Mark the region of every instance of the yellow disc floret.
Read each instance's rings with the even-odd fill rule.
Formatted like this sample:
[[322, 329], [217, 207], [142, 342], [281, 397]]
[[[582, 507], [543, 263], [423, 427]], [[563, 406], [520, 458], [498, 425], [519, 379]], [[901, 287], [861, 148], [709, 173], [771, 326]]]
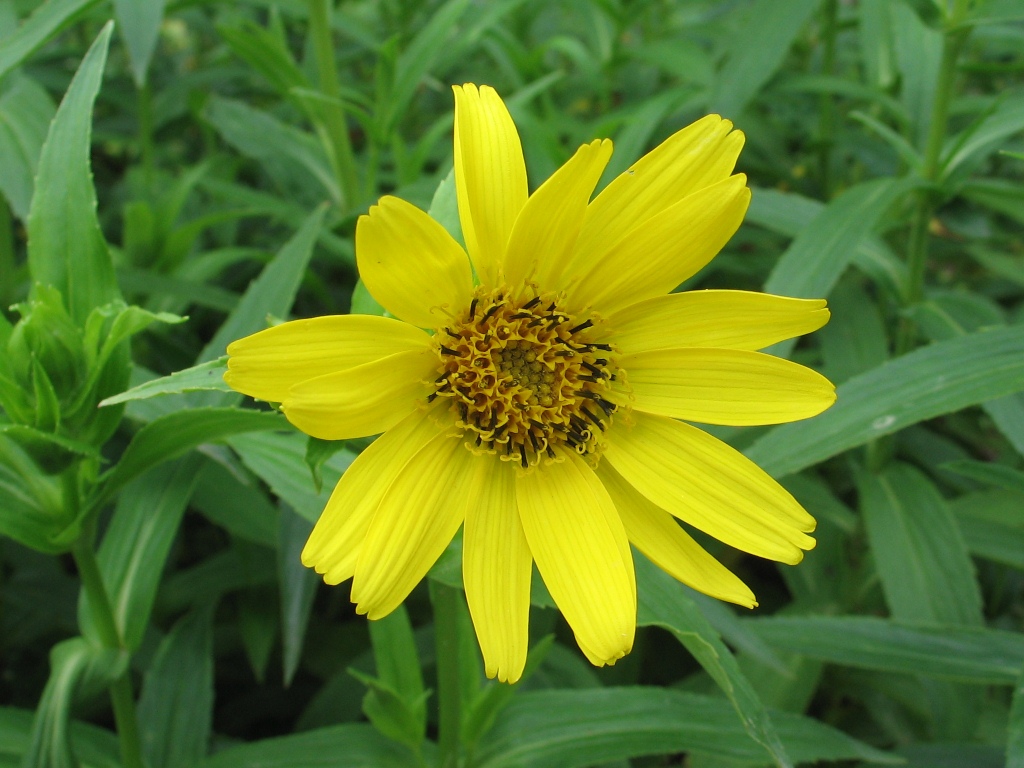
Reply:
[[465, 313], [435, 335], [440, 361], [436, 390], [427, 398], [450, 397], [457, 425], [467, 431], [472, 449], [493, 453], [520, 463], [525, 468], [537, 464], [542, 456], [557, 457], [553, 447], [564, 444], [582, 455], [594, 454], [600, 448], [600, 433], [606, 429], [617, 406], [608, 399], [609, 382], [615, 379], [611, 346], [591, 340], [596, 319], [575, 316], [560, 310], [554, 296], [530, 294], [517, 299], [507, 289], [478, 294]]

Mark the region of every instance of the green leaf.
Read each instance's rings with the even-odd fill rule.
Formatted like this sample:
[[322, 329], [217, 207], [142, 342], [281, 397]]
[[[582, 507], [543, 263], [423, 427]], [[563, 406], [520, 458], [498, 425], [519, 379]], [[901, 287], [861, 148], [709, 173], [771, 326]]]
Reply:
[[893, 464], [880, 474], [863, 474], [859, 484], [862, 511], [874, 560], [888, 605], [894, 618], [907, 622], [979, 626], [983, 624], [981, 596], [970, 557], [955, 519], [935, 487], [920, 471], [906, 464]]
[[71, 709], [77, 700], [93, 695], [126, 671], [128, 663], [128, 653], [94, 646], [79, 636], [59, 643], [50, 650], [51, 672], [33, 720], [30, 742], [22, 760], [22, 766], [37, 768], [77, 768], [70, 741]]
[[[127, 648], [135, 650], [141, 643], [146, 630], [160, 583], [166, 561], [194, 487], [201, 462], [200, 456], [192, 455], [157, 467], [131, 482], [122, 490], [98, 552], [98, 560], [104, 583], [112, 605], [116, 625]], [[84, 634], [98, 640], [87, 598], [83, 592], [79, 602], [79, 622]]]
[[834, 383], [838, 384], [878, 366], [887, 361], [889, 345], [885, 327], [876, 302], [854, 280], [839, 282], [829, 299], [830, 320], [817, 334], [824, 362], [822, 373]]
[[979, 122], [965, 130], [962, 134], [949, 139], [944, 150], [943, 177], [949, 177], [962, 166], [969, 164], [973, 161], [983, 159], [984, 155], [1000, 148], [1000, 144], [1024, 130], [1024, 103], [1018, 98], [1008, 98], [1002, 102], [996, 110]]
[[114, 396], [106, 398], [99, 403], [99, 407], [109, 406], [134, 400], [140, 400], [162, 395], [208, 390], [228, 392], [232, 390], [223, 380], [223, 374], [226, 370], [227, 355], [174, 373], [167, 376], [152, 380]]
[[146, 82], [146, 76], [150, 61], [155, 51], [163, 18], [165, 0], [148, 0], [141, 2], [134, 0], [113, 0], [118, 26], [127, 46], [134, 80], [138, 88], [142, 88]]
[[316, 523], [330, 495], [342, 474], [355, 457], [354, 453], [346, 449], [331, 457], [321, 468], [323, 482], [321, 490], [317, 492], [304, 458], [306, 440], [304, 436], [295, 432], [284, 434], [266, 432], [262, 434], [240, 435], [230, 438], [228, 442], [251, 471], [269, 485], [272, 491], [309, 522]]
[[892, 35], [890, 28], [888, 4], [890, 0], [863, 0], [858, 3], [859, 21], [859, 40], [861, 52], [861, 58], [865, 71], [867, 83], [875, 89], [887, 89], [896, 78]]
[[941, 469], [991, 485], [1013, 491], [1024, 492], [1024, 472], [1005, 465], [990, 462], [972, 461], [955, 461], [941, 465]]
[[138, 705], [140, 735], [145, 761], [150, 768], [191, 768], [205, 756], [211, 731], [214, 694], [213, 631], [213, 604], [191, 612], [178, 621], [160, 644], [152, 663], [145, 675]]
[[[72, 721], [70, 725], [71, 744], [74, 755], [81, 763], [92, 768], [122, 768], [117, 737], [108, 730], [87, 723]], [[28, 749], [34, 713], [29, 710], [12, 707], [0, 707], [0, 765], [15, 767], [21, 765], [22, 757]]]
[[296, 513], [282, 501], [278, 537], [278, 578], [280, 586], [283, 678], [286, 687], [290, 684], [298, 667], [314, 598], [320, 580], [315, 572], [305, 567], [300, 560], [300, 553], [312, 529], [310, 522]]
[[250, 21], [244, 20], [235, 25], [223, 24], [218, 25], [217, 30], [222, 40], [226, 43], [233, 53], [268, 80], [281, 96], [289, 96], [293, 89], [310, 87], [309, 81], [295, 61], [287, 47], [278, 36]]
[[1024, 670], [1015, 686], [1007, 731], [1008, 736], [1006, 750], [1006, 768], [1024, 768]]
[[53, 554], [67, 551], [78, 532], [71, 515], [63, 503], [61, 488], [57, 478], [49, 477], [41, 473], [38, 466], [20, 445], [0, 433], [0, 499], [0, 533], [38, 551]]
[[13, 81], [0, 97], [0, 166], [5, 170], [0, 176], [0, 190], [6, 197], [13, 212], [23, 221], [27, 219], [34, 187], [34, 180], [42, 147], [51, 121], [56, 111], [56, 107], [45, 89], [34, 80], [24, 75], [12, 77]]
[[892, 35], [896, 61], [900, 77], [900, 98], [911, 123], [911, 138], [914, 146], [925, 146], [931, 121], [940, 65], [943, 37], [942, 33], [927, 26], [905, 1], [888, 3], [890, 14], [890, 31]]
[[758, 93], [779, 68], [797, 36], [820, 4], [819, 0], [757, 0], [744, 9], [744, 16], [727, 50], [727, 60], [717, 75], [715, 89], [710, 99], [711, 110], [733, 119], [737, 118], [751, 99]]
[[[483, 742], [477, 764], [481, 768], [543, 767], [580, 768], [633, 757], [691, 752], [739, 762], [763, 763], [766, 757], [762, 748], [749, 738], [726, 702], [719, 698], [663, 688], [625, 687], [583, 690], [523, 692], [515, 698]], [[884, 764], [899, 764], [899, 758], [876, 749], [818, 721], [798, 715], [776, 712], [771, 716], [778, 721], [780, 735], [797, 762], [856, 760]]]
[[453, 167], [436, 188], [429, 208], [428, 213], [434, 220], [441, 224], [456, 241], [464, 245], [463, 235], [459, 216], [454, 171]]
[[15, 32], [4, 39], [0, 45], [0, 78], [19, 65], [58, 32], [67, 27], [93, 6], [99, 4], [99, 0], [48, 0], [36, 8], [33, 14], [21, 24]]
[[988, 490], [964, 495], [954, 500], [950, 505], [959, 522], [963, 537], [971, 553], [977, 556], [1024, 570], [1024, 495], [1013, 491], [997, 490]]
[[309, 261], [323, 222], [326, 206], [320, 206], [308, 216], [293, 237], [286, 242], [272, 260], [249, 286], [238, 305], [197, 358], [196, 363], [209, 362], [224, 355], [228, 344], [232, 341], [264, 329], [267, 325], [267, 316], [285, 317], [290, 310]]
[[258, 479], [254, 478], [239, 467], [228, 468], [218, 461], [206, 461], [198, 474], [196, 485], [191, 502], [205, 517], [234, 536], [249, 542], [272, 548], [278, 546], [280, 515], [275, 505], [270, 502]]
[[96, 198], [90, 167], [92, 107], [100, 87], [113, 24], [107, 23], [84, 58], [57, 112], [42, 149], [28, 221], [28, 264], [33, 281], [57, 287], [67, 303], [68, 311], [78, 324], [82, 324], [94, 308], [120, 298], [119, 292], [109, 252], [96, 216]]
[[94, 508], [103, 504], [131, 480], [158, 464], [172, 459], [204, 443], [222, 441], [231, 436], [246, 432], [274, 430], [288, 428], [285, 420], [279, 414], [233, 408], [197, 408], [170, 413], [143, 426], [135, 436], [116, 465], [100, 477], [100, 488], [89, 503]]
[[329, 765], [333, 768], [409, 768], [414, 765], [412, 753], [405, 747], [382, 736], [368, 724], [346, 724], [287, 736], [263, 740], [224, 749], [202, 761], [197, 768], [309, 768]]
[[754, 443], [745, 453], [775, 478], [791, 474], [852, 448], [920, 421], [1024, 389], [1024, 337], [1019, 328], [1003, 328], [971, 334], [926, 346], [850, 380], [838, 388], [836, 405], [815, 419], [777, 427]]
[[1024, 663], [1024, 637], [1018, 633], [974, 627], [942, 626], [921, 626], [872, 617], [821, 616], [804, 618], [772, 618], [744, 620], [767, 641], [778, 647], [835, 664], [879, 671], [912, 674], [970, 683], [1008, 685], [1014, 684]]
[[744, 676], [732, 654], [679, 583], [652, 564], [637, 552], [633, 557], [637, 573], [638, 611], [638, 626], [659, 626], [668, 630], [684, 645], [724, 692], [733, 706], [748, 736], [762, 746], [779, 766], [792, 765], [769, 714], [753, 688]]

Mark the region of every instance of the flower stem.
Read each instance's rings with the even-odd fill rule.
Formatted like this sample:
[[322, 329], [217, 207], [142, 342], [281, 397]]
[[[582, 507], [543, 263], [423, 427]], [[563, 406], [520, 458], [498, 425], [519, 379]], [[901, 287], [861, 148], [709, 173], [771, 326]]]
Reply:
[[[124, 648], [117, 628], [110, 600], [93, 549], [94, 529], [92, 523], [87, 523], [71, 551], [87, 597], [87, 606], [104, 646], [115, 649]], [[131, 682], [127, 670], [110, 684], [110, 695], [120, 744], [122, 764], [125, 768], [144, 768]]]
[[155, 163], [153, 115], [152, 110], [152, 93], [149, 84], [145, 83], [137, 90], [138, 107], [139, 137], [144, 178], [148, 192], [153, 191]]
[[[958, 58], [969, 33], [969, 28], [953, 26], [944, 37], [937, 89], [930, 119], [930, 126], [923, 157], [922, 176], [925, 186], [919, 191], [912, 219], [907, 248], [908, 276], [903, 298], [906, 308], [920, 302], [923, 295], [924, 283], [928, 254], [928, 229], [939, 200], [936, 187], [939, 180], [941, 154], [946, 135], [949, 107], [951, 100]], [[900, 323], [895, 348], [896, 356], [904, 354], [913, 347], [916, 331], [914, 323], [905, 316]]]
[[454, 588], [437, 583], [434, 592], [434, 614], [439, 713], [438, 768], [456, 768], [459, 763], [461, 736], [461, 708], [458, 629], [459, 592]]
[[310, 33], [317, 66], [320, 91], [329, 101], [324, 107], [324, 121], [330, 144], [329, 148], [341, 197], [341, 207], [346, 210], [354, 205], [358, 196], [358, 180], [341, 98], [341, 92], [336, 65], [330, 21], [332, 8], [332, 0], [309, 0], [309, 13]]

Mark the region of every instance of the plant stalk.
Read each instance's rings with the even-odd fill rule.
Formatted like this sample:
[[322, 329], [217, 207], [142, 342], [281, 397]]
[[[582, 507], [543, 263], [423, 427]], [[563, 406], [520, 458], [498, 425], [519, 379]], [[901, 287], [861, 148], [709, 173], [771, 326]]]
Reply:
[[147, 192], [153, 192], [155, 165], [154, 127], [152, 109], [152, 93], [149, 84], [145, 83], [137, 89], [138, 107], [139, 135], [141, 156], [143, 171]]
[[320, 90], [328, 102], [323, 107], [325, 128], [329, 138], [329, 149], [341, 197], [340, 206], [344, 211], [350, 209], [358, 200], [358, 180], [341, 97], [341, 90], [336, 66], [331, 25], [332, 0], [309, 0], [309, 14], [310, 34], [316, 60]]
[[[124, 646], [117, 627], [112, 607], [93, 548], [94, 524], [88, 521], [71, 551], [87, 597], [87, 605], [103, 644], [110, 648], [123, 650]], [[109, 689], [120, 746], [123, 768], [144, 768], [132, 687], [128, 670], [112, 682]]]
[[448, 585], [436, 584], [434, 606], [435, 641], [437, 664], [439, 718], [438, 723], [438, 768], [456, 768], [459, 764], [461, 736], [461, 716], [458, 626], [459, 592]]

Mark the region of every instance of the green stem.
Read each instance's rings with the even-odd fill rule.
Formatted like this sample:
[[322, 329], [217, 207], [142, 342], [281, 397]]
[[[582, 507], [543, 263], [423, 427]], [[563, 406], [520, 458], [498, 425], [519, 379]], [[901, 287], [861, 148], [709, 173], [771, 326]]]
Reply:
[[[834, 129], [834, 107], [832, 94], [822, 93], [819, 106], [819, 146], [818, 150], [819, 176], [823, 196], [827, 201], [831, 196], [831, 157]], [[823, 31], [823, 48], [822, 71], [825, 76], [833, 75], [835, 68], [838, 0], [827, 0], [824, 10]]]
[[14, 301], [17, 278], [16, 270], [14, 230], [12, 213], [6, 201], [0, 198], [0, 301], [5, 308]]
[[[944, 145], [958, 57], [969, 32], [968, 28], [955, 28], [945, 34], [943, 45], [937, 89], [930, 119], [929, 131], [923, 157], [922, 176], [925, 186], [919, 191], [911, 225], [907, 248], [908, 275], [904, 298], [905, 307], [912, 306], [920, 301], [923, 295], [925, 274], [928, 256], [928, 229], [938, 203], [936, 188], [940, 173], [941, 152]], [[912, 348], [916, 333], [914, 323], [907, 318], [902, 318], [896, 341], [896, 356], [904, 354]]]
[[454, 588], [437, 583], [434, 595], [434, 617], [439, 709], [438, 766], [442, 768], [456, 768], [459, 764], [461, 733], [460, 691], [458, 647], [458, 614], [460, 594]]
[[[115, 621], [113, 610], [93, 548], [94, 525], [90, 520], [83, 528], [82, 534], [74, 544], [72, 554], [87, 597], [87, 606], [104, 646], [116, 649], [125, 649]], [[110, 694], [121, 751], [122, 764], [124, 768], [144, 768], [131, 682], [127, 670], [110, 685]]]
[[155, 168], [154, 133], [152, 109], [152, 95], [150, 86], [147, 82], [137, 90], [138, 105], [139, 137], [143, 170], [147, 191], [152, 191]]
[[344, 112], [341, 100], [341, 90], [337, 71], [330, 23], [332, 8], [332, 0], [309, 0], [309, 13], [310, 33], [317, 65], [320, 91], [328, 99], [323, 111], [325, 125], [330, 141], [330, 151], [341, 197], [341, 207], [346, 210], [354, 205], [358, 197], [358, 180]]

